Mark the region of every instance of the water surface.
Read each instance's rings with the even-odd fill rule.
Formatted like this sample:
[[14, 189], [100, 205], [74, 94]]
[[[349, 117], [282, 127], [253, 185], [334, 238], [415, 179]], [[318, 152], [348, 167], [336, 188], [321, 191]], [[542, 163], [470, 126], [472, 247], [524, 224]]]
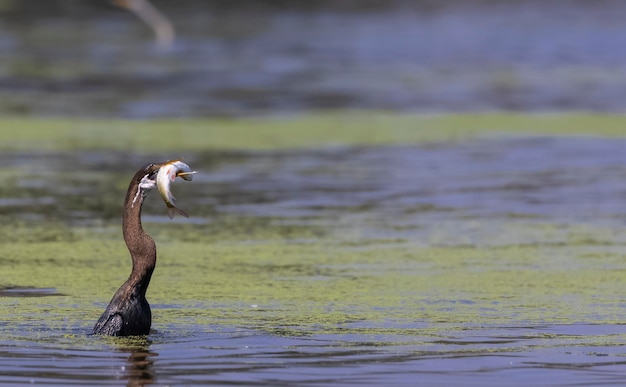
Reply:
[[403, 146], [330, 147], [302, 150], [196, 152], [186, 155], [186, 161], [200, 172], [191, 183], [181, 181], [173, 187], [179, 203], [193, 218], [169, 220], [163, 204], [153, 192], [144, 208], [144, 226], [157, 242], [160, 258], [147, 296], [153, 308], [153, 333], [148, 338], [122, 339], [94, 337], [87, 335], [115, 290], [127, 276], [131, 265], [119, 232], [121, 201], [135, 165], [172, 158], [169, 154], [139, 155], [101, 151], [50, 153], [2, 152], [0, 209], [3, 219], [0, 243], [0, 384], [80, 385], [307, 385], [312, 386], [391, 385], [608, 385], [620, 383], [626, 375], [623, 286], [625, 234], [626, 140], [564, 137], [495, 136], [461, 142]]
[[380, 7], [298, 6], [279, 1], [275, 7], [262, 6], [255, 2], [193, 2], [158, 2], [177, 28], [177, 41], [169, 50], [158, 50], [150, 30], [133, 15], [102, 2], [92, 4], [94, 8], [67, 1], [63, 7], [36, 13], [42, 6], [31, 1], [32, 11], [15, 14], [0, 11], [0, 110], [4, 115], [129, 117], [133, 118], [231, 116], [316, 111], [324, 109], [379, 109], [417, 112], [502, 111], [577, 111], [624, 112], [626, 31], [623, 27], [626, 6], [616, 1], [467, 1], [389, 1]]

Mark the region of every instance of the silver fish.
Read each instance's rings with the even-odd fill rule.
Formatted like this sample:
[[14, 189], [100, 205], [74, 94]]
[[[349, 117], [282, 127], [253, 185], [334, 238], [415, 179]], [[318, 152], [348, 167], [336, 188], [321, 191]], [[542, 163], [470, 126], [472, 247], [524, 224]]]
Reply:
[[190, 217], [186, 212], [175, 205], [175, 198], [170, 189], [170, 184], [178, 177], [188, 181], [192, 181], [193, 174], [197, 172], [192, 170], [188, 165], [179, 160], [172, 160], [160, 168], [157, 174], [156, 181], [156, 185], [168, 209], [168, 215], [170, 219], [173, 218], [176, 212], [185, 217]]

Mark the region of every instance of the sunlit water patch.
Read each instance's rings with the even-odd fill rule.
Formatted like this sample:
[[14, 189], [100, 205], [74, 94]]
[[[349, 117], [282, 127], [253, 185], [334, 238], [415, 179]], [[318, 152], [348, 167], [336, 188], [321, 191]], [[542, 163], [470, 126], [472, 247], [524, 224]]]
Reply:
[[0, 236], [0, 384], [126, 385], [414, 385], [416, 381], [429, 385], [602, 385], [619, 383], [626, 375], [624, 273], [626, 269], [625, 246], [626, 141], [585, 138], [503, 137], [448, 144], [228, 153], [201, 152], [187, 155], [185, 160], [199, 172], [191, 183], [181, 182], [173, 186], [179, 203], [193, 218], [169, 221], [159, 195], [152, 193], [144, 209], [145, 229], [158, 241], [159, 261], [147, 296], [153, 308], [153, 333], [146, 339], [112, 339], [87, 335], [117, 287], [126, 279], [131, 265], [119, 231], [121, 202], [134, 165], [173, 158], [164, 154], [142, 157], [100, 152], [35, 155], [2, 153], [0, 212], [4, 220]]

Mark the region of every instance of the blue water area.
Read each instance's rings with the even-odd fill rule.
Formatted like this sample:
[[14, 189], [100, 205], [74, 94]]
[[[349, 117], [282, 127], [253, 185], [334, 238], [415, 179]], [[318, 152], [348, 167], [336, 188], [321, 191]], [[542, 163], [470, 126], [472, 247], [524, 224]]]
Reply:
[[0, 110], [3, 114], [148, 118], [288, 113], [325, 109], [379, 109], [426, 112], [490, 111], [497, 110], [529, 111], [582, 110], [624, 112], [626, 34], [621, 23], [626, 7], [618, 1], [511, 1], [491, 2], [473, 0], [460, 2], [448, 1], [392, 1], [377, 7], [311, 7], [242, 5], [222, 8], [210, 2], [163, 3], [163, 10], [177, 30], [175, 43], [166, 49], [157, 47], [150, 29], [132, 14], [106, 6], [88, 11], [72, 3], [54, 12], [0, 13]]
[[[431, 385], [496, 386], [553, 385], [563, 386], [586, 385], [620, 385], [624, 377], [626, 364], [623, 355], [624, 337], [622, 325], [507, 326], [496, 326], [454, 331], [437, 337], [416, 335], [401, 337], [345, 335], [312, 335], [305, 337], [287, 337], [240, 329], [211, 325], [202, 327], [178, 327], [151, 335], [149, 339], [129, 342], [93, 337], [66, 337], [53, 332], [38, 332], [45, 340], [36, 343], [27, 341], [3, 342], [0, 353], [0, 384], [5, 385], [222, 385], [347, 386], [388, 384], [402, 386], [420, 384]], [[594, 340], [608, 342], [599, 345]]]

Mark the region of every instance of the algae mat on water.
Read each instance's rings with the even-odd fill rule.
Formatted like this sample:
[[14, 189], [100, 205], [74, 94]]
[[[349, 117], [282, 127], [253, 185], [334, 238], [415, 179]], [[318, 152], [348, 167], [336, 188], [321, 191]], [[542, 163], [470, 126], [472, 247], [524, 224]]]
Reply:
[[148, 153], [163, 151], [198, 151], [202, 150], [308, 148], [329, 145], [344, 145], [349, 146], [387, 144], [403, 144], [462, 140], [492, 133], [508, 133], [534, 135], [573, 135], [626, 136], [626, 115], [563, 114], [526, 115], [510, 114], [414, 115], [362, 112], [323, 114], [279, 118], [275, 117], [253, 118], [169, 120], [147, 121], [39, 118], [31, 119], [0, 119], [0, 149], [20, 150], [68, 150], [91, 149], [118, 150]]
[[[193, 218], [170, 223], [156, 194], [150, 196], [144, 212], [145, 227], [158, 243], [159, 260], [148, 295], [154, 310], [154, 326], [158, 329], [210, 330], [214, 325], [243, 327], [290, 334], [335, 333], [406, 335], [416, 329], [444, 330], [483, 326], [590, 323], [615, 323], [623, 320], [622, 306], [625, 232], [622, 220], [626, 140], [600, 137], [489, 137], [430, 145], [317, 148], [286, 152], [279, 150], [241, 151], [219, 163], [196, 149], [185, 153], [200, 172], [192, 183], [176, 185], [174, 191]], [[56, 289], [55, 297], [0, 297], [0, 307], [15, 320], [0, 327], [9, 336], [59, 330], [79, 334], [87, 332], [130, 269], [128, 254], [119, 234], [119, 207], [129, 175], [129, 153], [95, 149], [88, 152], [50, 151], [40, 158], [24, 157], [25, 150], [4, 152], [6, 176], [0, 210], [5, 219], [0, 240], [0, 285], [4, 287]], [[144, 155], [145, 159], [164, 158], [163, 139], [156, 139], [158, 153]], [[242, 148], [249, 139], [233, 141], [231, 147]], [[97, 140], [83, 141], [73, 145], [95, 146]], [[148, 144], [139, 148], [148, 153]]]
[[[426, 326], [447, 329], [454, 327], [589, 323], [617, 323], [623, 314], [621, 302], [624, 255], [609, 251], [610, 242], [601, 247], [575, 243], [559, 248], [543, 246], [459, 247], [374, 246], [357, 248], [321, 241], [312, 244], [284, 243], [220, 243], [211, 245], [171, 240], [159, 243], [160, 258], [148, 296], [154, 310], [154, 326], [158, 329], [205, 329], [216, 325], [267, 330], [290, 330], [293, 334], [328, 333], [378, 333], [406, 335], [408, 330]], [[20, 243], [3, 246], [1, 282], [9, 284], [57, 289], [58, 295], [42, 302], [40, 298], [0, 298], [1, 307], [10, 308], [19, 320], [1, 328], [6, 333], [20, 325], [19, 333], [29, 335], [32, 331], [55, 330], [78, 334], [88, 331], [111, 295], [128, 274], [129, 264], [124, 247], [119, 242], [85, 239], [73, 242]]]

